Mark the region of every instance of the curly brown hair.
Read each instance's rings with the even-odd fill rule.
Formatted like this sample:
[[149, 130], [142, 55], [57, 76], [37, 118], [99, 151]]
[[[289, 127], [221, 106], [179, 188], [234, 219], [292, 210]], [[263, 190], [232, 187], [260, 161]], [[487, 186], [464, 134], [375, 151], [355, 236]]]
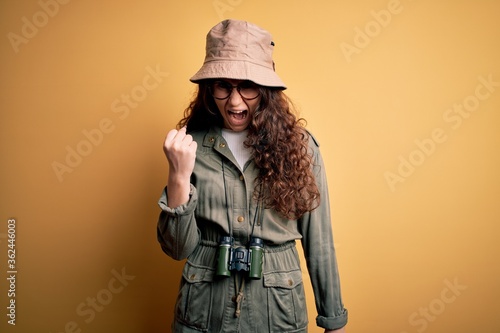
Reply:
[[[309, 134], [305, 129], [306, 121], [302, 118], [297, 118], [292, 103], [281, 89], [265, 87], [260, 87], [261, 98], [260, 103], [255, 112], [248, 130], [248, 136], [245, 142], [246, 146], [252, 149], [254, 161], [260, 171], [255, 183], [254, 197], [261, 200], [267, 208], [273, 208], [287, 218], [292, 219], [300, 218], [303, 214], [316, 208], [319, 203], [320, 196], [312, 168], [312, 158], [308, 146]], [[186, 126], [188, 132], [207, 129], [213, 126], [223, 127], [223, 119], [210, 92], [211, 80], [200, 82], [194, 98], [184, 112], [184, 118], [179, 121], [178, 128]]]

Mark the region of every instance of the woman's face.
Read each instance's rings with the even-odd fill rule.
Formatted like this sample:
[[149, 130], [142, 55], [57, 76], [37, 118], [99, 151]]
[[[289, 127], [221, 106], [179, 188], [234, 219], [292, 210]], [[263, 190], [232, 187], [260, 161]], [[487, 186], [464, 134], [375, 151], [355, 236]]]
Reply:
[[261, 99], [259, 86], [250, 81], [227, 79], [221, 79], [214, 82], [212, 86], [212, 92], [216, 104], [224, 120], [224, 128], [234, 131], [244, 131], [250, 124], [255, 111], [259, 104]]

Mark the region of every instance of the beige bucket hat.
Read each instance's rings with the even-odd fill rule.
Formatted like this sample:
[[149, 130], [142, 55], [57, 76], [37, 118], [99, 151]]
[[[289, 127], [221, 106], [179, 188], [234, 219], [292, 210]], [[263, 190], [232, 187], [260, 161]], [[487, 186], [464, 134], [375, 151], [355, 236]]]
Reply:
[[274, 63], [272, 59], [272, 54], [274, 47], [274, 43], [269, 32], [251, 23], [244, 21], [228, 19], [221, 22], [212, 28], [207, 35], [206, 40], [206, 54], [204, 62], [200, 70], [189, 80], [196, 83], [204, 79], [226, 78], [230, 79], [249, 80], [263, 86], [274, 87], [286, 89], [286, 86], [276, 73]]

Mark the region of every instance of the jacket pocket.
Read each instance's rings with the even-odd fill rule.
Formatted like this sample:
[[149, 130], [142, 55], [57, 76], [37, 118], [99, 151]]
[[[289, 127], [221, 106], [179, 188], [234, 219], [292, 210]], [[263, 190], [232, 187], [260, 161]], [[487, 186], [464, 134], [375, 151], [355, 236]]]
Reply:
[[270, 320], [270, 332], [303, 332], [307, 326], [308, 321], [304, 290], [302, 280], [302, 273], [299, 269], [283, 272], [271, 272], [267, 273], [263, 276], [264, 280], [264, 285], [267, 290], [267, 297]]
[[176, 319], [185, 325], [198, 330], [206, 332], [208, 329], [212, 304], [212, 283], [215, 271], [211, 268], [195, 266], [188, 261], [184, 267], [180, 289], [176, 304]]

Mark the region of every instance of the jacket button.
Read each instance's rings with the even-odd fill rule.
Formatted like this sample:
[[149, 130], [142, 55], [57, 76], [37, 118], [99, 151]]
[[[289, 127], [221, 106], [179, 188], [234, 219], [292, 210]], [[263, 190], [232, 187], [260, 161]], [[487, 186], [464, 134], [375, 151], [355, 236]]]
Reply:
[[215, 139], [214, 137], [210, 137], [209, 141], [212, 143], [216, 140]]
[[293, 285], [293, 280], [291, 279], [288, 280], [288, 285], [291, 286]]
[[243, 175], [240, 175], [239, 178], [242, 182], [244, 179]]
[[237, 221], [241, 223], [242, 222], [244, 221], [244, 217], [242, 216], [238, 216]]
[[189, 278], [190, 280], [194, 280], [196, 277], [196, 275], [194, 274], [190, 275]]
[[219, 146], [221, 148], [225, 148], [226, 146], [226, 144], [224, 143], [220, 143]]

